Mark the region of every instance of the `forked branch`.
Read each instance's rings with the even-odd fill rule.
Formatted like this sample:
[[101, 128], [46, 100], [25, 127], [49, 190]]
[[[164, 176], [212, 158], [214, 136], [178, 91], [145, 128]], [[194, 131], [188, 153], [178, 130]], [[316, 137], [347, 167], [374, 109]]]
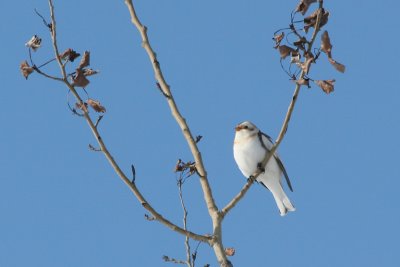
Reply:
[[[211, 237], [200, 235], [184, 229], [171, 222], [165, 218], [152, 207], [140, 192], [135, 183], [132, 183], [124, 173], [116, 162], [107, 148], [97, 128], [97, 123], [94, 123], [86, 109], [82, 109], [83, 115], [99, 145], [101, 151], [105, 156], [116, 173], [130, 189], [144, 208], [150, 212], [155, 219], [171, 229], [183, 235], [202, 242], [209, 243], [211, 242]], [[53, 0], [49, 0], [51, 20], [51, 31], [52, 43], [56, 59], [60, 68], [62, 76], [62, 82], [65, 84], [75, 97], [79, 106], [83, 106], [84, 103], [74, 86], [68, 81], [65, 66], [62, 62], [58, 48], [56, 30], [56, 22], [54, 12]]]

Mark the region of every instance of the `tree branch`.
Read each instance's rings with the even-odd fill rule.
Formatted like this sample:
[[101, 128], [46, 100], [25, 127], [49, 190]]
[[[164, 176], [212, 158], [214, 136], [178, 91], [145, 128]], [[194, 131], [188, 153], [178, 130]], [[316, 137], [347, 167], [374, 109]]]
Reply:
[[150, 60], [155, 74], [155, 78], [160, 87], [163, 94], [169, 96], [166, 98], [172, 114], [182, 131], [183, 135], [189, 146], [196, 163], [196, 168], [200, 178], [200, 182], [203, 192], [204, 197], [213, 225], [213, 235], [211, 243], [219, 263], [223, 267], [231, 266], [230, 262], [226, 257], [222, 242], [222, 237], [221, 224], [222, 218], [212, 194], [211, 188], [207, 177], [207, 173], [204, 166], [201, 154], [197, 146], [197, 144], [191, 133], [188, 125], [179, 110], [174, 99], [169, 86], [165, 80], [155, 53], [150, 44], [147, 33], [147, 29], [140, 21], [136, 14], [132, 0], [125, 0], [128, 9], [131, 17], [131, 21], [140, 33], [143, 47], [146, 51]]
[[[279, 134], [273, 146], [269, 152], [265, 156], [261, 163], [261, 167], [256, 170], [248, 180], [239, 193], [222, 209], [221, 214], [222, 217], [225, 217], [228, 212], [243, 198], [249, 189], [256, 179], [262, 172], [261, 170], [265, 168], [267, 164], [270, 159], [275, 153], [277, 149], [282, 141], [287, 131], [290, 120], [296, 103], [300, 92], [301, 85], [296, 83], [293, 95], [286, 115]], [[311, 39], [308, 45], [307, 53], [310, 53], [315, 40], [318, 33], [320, 29], [320, 23], [322, 15], [323, 7], [323, 1], [319, 0], [319, 5], [316, 22], [314, 27], [314, 31], [312, 35]], [[302, 69], [299, 80], [303, 79], [306, 75], [306, 71]]]
[[147, 32], [147, 28], [142, 24], [137, 16], [133, 5], [132, 0], [124, 0], [129, 10], [131, 16], [131, 20], [141, 35], [142, 43], [143, 48], [146, 50], [152, 65], [155, 74], [155, 78], [161, 89], [163, 94], [169, 96], [167, 99], [171, 112], [181, 129], [194, 157], [196, 164], [196, 168], [199, 174], [201, 185], [203, 190], [206, 203], [208, 208], [211, 213], [217, 213], [218, 209], [212, 194], [211, 188], [208, 182], [206, 170], [205, 170], [201, 154], [187, 124], [185, 118], [181, 115], [168, 85], [165, 80], [155, 53], [150, 44]]
[[[211, 242], [211, 237], [206, 236], [197, 234], [186, 230], [176, 225], [165, 218], [154, 209], [147, 201], [133, 182], [132, 184], [111, 155], [99, 133], [95, 124], [89, 115], [87, 110], [83, 110], [83, 115], [89, 126], [102, 151], [112, 167], [117, 174], [130, 189], [137, 199], [142, 205], [145, 209], [149, 211], [155, 219], [169, 228], [181, 234], [202, 242], [209, 243]], [[52, 0], [49, 0], [52, 28], [51, 32], [52, 38], [53, 48], [63, 77], [62, 81], [69, 89], [73, 94], [80, 105], [84, 103], [81, 98], [72, 84], [68, 82], [64, 64], [62, 64], [58, 49], [56, 35], [56, 23], [54, 13], [54, 8]]]

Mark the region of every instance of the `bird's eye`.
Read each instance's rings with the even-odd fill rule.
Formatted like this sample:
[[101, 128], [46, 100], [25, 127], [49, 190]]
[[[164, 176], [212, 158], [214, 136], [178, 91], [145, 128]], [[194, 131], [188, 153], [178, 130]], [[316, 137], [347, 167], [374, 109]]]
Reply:
[[248, 126], [246, 125], [242, 128], [244, 129], [248, 129]]

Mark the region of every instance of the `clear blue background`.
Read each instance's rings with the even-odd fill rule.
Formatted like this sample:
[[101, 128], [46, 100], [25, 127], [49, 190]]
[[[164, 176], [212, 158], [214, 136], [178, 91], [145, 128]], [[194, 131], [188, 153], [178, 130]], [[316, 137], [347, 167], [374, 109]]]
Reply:
[[[256, 184], [224, 221], [224, 244], [237, 250], [231, 259], [235, 266], [399, 266], [400, 223], [398, 189], [400, 185], [399, 156], [399, 94], [397, 47], [399, 42], [398, 1], [326, 1], [324, 5], [331, 13], [328, 29], [332, 40], [334, 58], [348, 66], [345, 74], [337, 73], [324, 58], [311, 70], [311, 77], [318, 79], [337, 79], [335, 92], [328, 96], [318, 88], [302, 89], [287, 135], [280, 148], [280, 153], [291, 178], [295, 192], [288, 194], [298, 211], [281, 218], [269, 192]], [[145, 211], [113, 171], [102, 154], [89, 151], [88, 144], [96, 144], [84, 120], [72, 115], [67, 106], [67, 89], [61, 84], [32, 74], [26, 82], [18, 68], [21, 61], [29, 57], [24, 44], [35, 33], [42, 37], [44, 46], [33, 56], [38, 65], [53, 56], [48, 32], [34, 12], [35, 7], [48, 18], [48, 5], [46, 0], [0, 2], [1, 57], [0, 140], [0, 266], [59, 266], [171, 266], [161, 260], [162, 255], [178, 258], [185, 258], [183, 238], [156, 222], [144, 220]], [[233, 159], [232, 146], [235, 124], [248, 119], [275, 138], [279, 131], [294, 88], [281, 68], [271, 38], [274, 31], [289, 24], [291, 11], [299, 1], [147, 1], [135, 1], [139, 17], [149, 29], [148, 33], [167, 80], [183, 113], [195, 135], [204, 135], [200, 147], [218, 206], [222, 207], [236, 194], [245, 182]], [[55, 1], [60, 49], [72, 48], [79, 52], [91, 50], [91, 67], [101, 70], [101, 74], [91, 77], [87, 92], [106, 106], [107, 112], [99, 127], [103, 138], [121, 167], [129, 174], [132, 162], [136, 167], [138, 186], [156, 209], [179, 225], [182, 217], [173, 169], [178, 158], [188, 161], [193, 158], [160, 92], [156, 88], [152, 69], [123, 1]], [[184, 193], [189, 211], [189, 228], [200, 233], [211, 233], [211, 226], [197, 177], [193, 177], [185, 184]], [[196, 266], [217, 265], [212, 250], [202, 243], [199, 248]], [[50, 65], [43, 69], [58, 76], [57, 65]]]

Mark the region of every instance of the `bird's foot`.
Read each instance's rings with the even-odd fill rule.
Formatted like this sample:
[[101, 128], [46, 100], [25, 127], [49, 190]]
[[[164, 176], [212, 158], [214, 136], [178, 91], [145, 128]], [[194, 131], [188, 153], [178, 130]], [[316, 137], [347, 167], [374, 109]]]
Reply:
[[262, 173], [266, 172], [265, 171], [265, 168], [263, 167], [261, 162], [257, 164], [257, 169]]

